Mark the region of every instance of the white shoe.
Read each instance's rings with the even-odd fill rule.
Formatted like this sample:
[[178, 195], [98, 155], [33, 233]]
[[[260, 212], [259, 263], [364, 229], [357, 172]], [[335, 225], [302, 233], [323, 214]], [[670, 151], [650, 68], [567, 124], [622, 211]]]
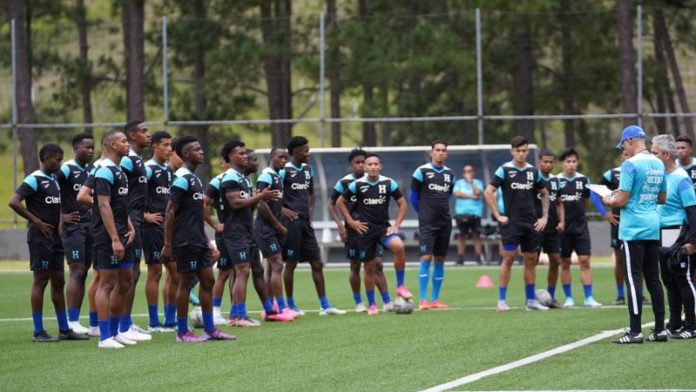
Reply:
[[151, 333], [145, 329], [142, 328], [135, 324], [132, 324], [129, 329], [130, 330], [134, 330], [142, 334], [146, 334], [148, 335]]
[[87, 334], [89, 331], [89, 329], [83, 326], [78, 322], [80, 321], [77, 321], [73, 322], [69, 322], [69, 328], [73, 330], [73, 332], [80, 334]]
[[595, 308], [600, 307], [603, 305], [602, 304], [596, 301], [593, 297], [588, 297], [590, 298], [585, 299], [584, 303], [584, 307], [587, 308]]
[[96, 327], [90, 326], [87, 334], [92, 337], [99, 337], [100, 335], [99, 327]]
[[390, 302], [383, 305], [383, 312], [394, 312], [393, 302]]
[[496, 307], [496, 311], [500, 312], [509, 311], [510, 309], [506, 302], [507, 301], [503, 301], [499, 300]]
[[571, 297], [567, 297], [565, 302], [563, 305], [564, 308], [570, 308], [575, 307], [575, 303], [573, 298]]
[[118, 334], [123, 334], [129, 339], [135, 341], [147, 341], [152, 340], [152, 336], [149, 334], [143, 334], [136, 330], [131, 327], [128, 331], [120, 333]]
[[102, 340], [98, 342], [98, 348], [115, 349], [119, 349], [124, 347], [125, 346], [119, 343], [113, 338], [107, 338], [109, 339]]
[[148, 326], [148, 331], [151, 333], [165, 333], [174, 332], [177, 330], [173, 328], [168, 328], [161, 325], [156, 325], [158, 326]]
[[227, 324], [227, 320], [220, 315], [222, 314], [217, 314], [219, 315], [214, 315], [213, 320], [214, 325], [216, 326], [225, 325]]
[[117, 334], [113, 339], [117, 342], [124, 346], [129, 345], [127, 346], [132, 346], [137, 344], [135, 340], [130, 339], [127, 335], [128, 331], [126, 332]]
[[367, 309], [363, 303], [360, 303], [356, 305], [355, 310], [356, 313], [363, 313], [367, 311]]
[[540, 310], [544, 311], [550, 309], [546, 306], [541, 304], [538, 300], [534, 299], [532, 300], [527, 300], [526, 306], [526, 310]]
[[338, 309], [334, 307], [328, 307], [330, 308], [322, 309], [319, 313], [320, 316], [333, 315], [341, 315], [346, 314], [346, 311]]

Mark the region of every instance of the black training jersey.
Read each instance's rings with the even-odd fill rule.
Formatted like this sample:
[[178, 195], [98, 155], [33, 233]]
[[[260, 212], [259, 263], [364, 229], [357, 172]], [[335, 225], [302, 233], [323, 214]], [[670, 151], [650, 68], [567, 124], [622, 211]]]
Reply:
[[682, 165], [677, 160], [677, 165], [685, 170], [693, 183], [695, 188], [696, 188], [696, 158], [692, 158], [690, 164], [686, 166]]
[[220, 203], [224, 218], [224, 238], [235, 238], [236, 234], [246, 234], [251, 233], [253, 222], [253, 213], [251, 207], [237, 208], [232, 208], [228, 202], [226, 195], [229, 193], [234, 193], [239, 192], [241, 199], [247, 199], [251, 197], [251, 190], [247, 181], [244, 175], [234, 169], [231, 168], [226, 171], [221, 183], [220, 196]]
[[[549, 207], [547, 225], [544, 231], [547, 232], [555, 232], [558, 224], [559, 220], [556, 208], [556, 202], [558, 197], [559, 185], [559, 181], [557, 177], [552, 175], [548, 177], [544, 177], [540, 171], [539, 176], [548, 192], [550, 204]], [[537, 217], [541, 217], [543, 213], [541, 202], [541, 193], [537, 192], [536, 202], [535, 204], [537, 213]]]
[[104, 159], [94, 173], [93, 188], [93, 210], [92, 225], [94, 233], [94, 241], [98, 244], [110, 244], [111, 240], [109, 235], [104, 226], [99, 206], [99, 200], [98, 196], [109, 196], [115, 227], [120, 238], [127, 234], [128, 228], [128, 203], [129, 195], [128, 180], [126, 176], [118, 166], [114, 162], [109, 159]]
[[562, 173], [557, 175], [559, 182], [559, 196], [563, 202], [565, 213], [565, 232], [571, 234], [576, 234], [581, 233], [587, 230], [586, 207], [586, 201], [590, 196], [590, 191], [587, 185], [591, 184], [589, 178], [579, 173], [575, 173], [575, 177], [569, 178]]
[[292, 162], [288, 162], [285, 166], [283, 170], [280, 171], [279, 175], [282, 182], [284, 191], [283, 196], [283, 206], [296, 212], [301, 218], [308, 219], [312, 219], [309, 215], [310, 191], [313, 187], [314, 175], [312, 168], [307, 164], [303, 164], [299, 167], [295, 166]]
[[90, 165], [83, 167], [73, 159], [63, 163], [60, 169], [55, 176], [60, 186], [61, 194], [61, 204], [62, 212], [66, 214], [78, 211], [80, 217], [79, 222], [88, 222], [90, 219], [89, 208], [77, 202], [77, 195], [82, 185], [87, 179], [92, 168]]
[[417, 168], [412, 175], [412, 182], [411, 189], [420, 194], [418, 215], [419, 219], [419, 226], [423, 226], [431, 224], [438, 224], [451, 221], [449, 200], [452, 194], [455, 177], [454, 173], [450, 168], [446, 167], [438, 168], [431, 163], [427, 163]]
[[[353, 173], [349, 173], [336, 182], [331, 194], [330, 197], [335, 203], [340, 196], [344, 194], [348, 187], [351, 183], [358, 179]], [[345, 205], [353, 217], [354, 219], [353, 212], [355, 206], [356, 198], [354, 194], [350, 199], [346, 199]]]
[[537, 190], [543, 189], [545, 185], [535, 167], [527, 163], [524, 168], [519, 168], [511, 161], [504, 164], [497, 169], [490, 184], [496, 188], [502, 188], [503, 202], [505, 214], [510, 220], [510, 224], [533, 225], [538, 218], [535, 206], [537, 195]]
[[[25, 202], [27, 210], [45, 223], [52, 225], [54, 229], [54, 235], [57, 235], [60, 221], [61, 207], [61, 196], [60, 187], [54, 175], [49, 175], [40, 170], [37, 170], [26, 177], [22, 183], [15, 191]], [[28, 242], [40, 241], [42, 239], [47, 238], [30, 222], [27, 237]]]
[[211, 200], [211, 204], [216, 212], [217, 218], [219, 223], [224, 223], [224, 217], [221, 210], [220, 190], [222, 178], [224, 177], [225, 173], [224, 171], [212, 179], [205, 189], [205, 195]]
[[[257, 192], [261, 192], [265, 189], [268, 188], [279, 191], [283, 194], [283, 184], [278, 173], [270, 167], [266, 167], [261, 173], [257, 180], [256, 187]], [[266, 202], [271, 212], [276, 218], [280, 220], [282, 207], [282, 200], [270, 201]], [[256, 220], [261, 225], [267, 228], [271, 228], [270, 224], [265, 219], [262, 214], [258, 214]]]
[[142, 223], [146, 200], [148, 194], [147, 181], [148, 183], [145, 165], [141, 157], [136, 154], [133, 150], [130, 150], [129, 155], [122, 158], [120, 165], [123, 171], [128, 176], [129, 190], [129, 201], [128, 205], [129, 211], [129, 215], [134, 224]]
[[[621, 166], [608, 170], [604, 173], [599, 183], [601, 185], [605, 185], [608, 189], [613, 190], [618, 189], [619, 185], [621, 170]], [[618, 217], [620, 214], [620, 208], [613, 208], [612, 213]]]
[[366, 222], [371, 226], [378, 225], [389, 224], [389, 210], [390, 196], [397, 200], [403, 197], [396, 182], [389, 177], [380, 176], [376, 182], [370, 182], [366, 176], [351, 183], [343, 194], [344, 199], [349, 200], [355, 195], [355, 203], [353, 213], [355, 219]]
[[168, 166], [160, 164], [154, 160], [150, 160], [145, 164], [147, 180], [147, 195], [145, 211], [149, 213], [158, 213], [165, 214], [166, 208], [169, 198], [172, 181], [172, 173]]
[[189, 246], [207, 248], [208, 242], [204, 228], [204, 221], [203, 186], [199, 178], [186, 167], [182, 167], [176, 171], [176, 176], [170, 189], [170, 200], [174, 203], [178, 203], [175, 213], [174, 230], [172, 241], [174, 248]]

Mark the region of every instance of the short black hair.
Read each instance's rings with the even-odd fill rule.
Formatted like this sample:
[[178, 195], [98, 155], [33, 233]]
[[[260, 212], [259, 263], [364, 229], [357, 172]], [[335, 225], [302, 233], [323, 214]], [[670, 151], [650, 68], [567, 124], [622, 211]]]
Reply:
[[365, 160], [369, 159], [367, 158], [375, 157], [381, 161], [381, 159], [379, 155], [375, 153], [369, 153], [365, 156]]
[[138, 125], [139, 125], [145, 122], [144, 121], [139, 119], [135, 119], [135, 120], [128, 121], [124, 127], [124, 132], [125, 130], [126, 134], [131, 133], [137, 129]]
[[561, 153], [559, 157], [559, 161], [563, 161], [567, 158], [571, 156], [574, 156], [579, 159], [579, 153], [572, 147], [568, 147]]
[[239, 140], [235, 139], [229, 141], [224, 144], [221, 150], [221, 156], [224, 160], [224, 161], [229, 163], [229, 156], [230, 154], [235, 148], [240, 147], [245, 147], [245, 143]]
[[82, 133], [75, 135], [72, 139], [72, 147], [75, 148], [84, 140], [87, 139], [94, 140], [94, 138], [92, 134], [86, 133]]
[[431, 144], [431, 149], [432, 149], [438, 144], [442, 144], [446, 147], [448, 147], [448, 143], [445, 141], [441, 139], [440, 139], [433, 141]]
[[550, 156], [554, 158], [555, 160], [555, 154], [554, 154], [548, 149], [543, 149], [539, 152], [538, 157], [540, 158]]
[[50, 155], [61, 155], [64, 153], [62, 149], [58, 144], [52, 143], [48, 143], [41, 147], [39, 154], [40, 162], [42, 162], [43, 163], [46, 158]]
[[282, 147], [274, 147], [273, 149], [272, 147], [270, 154], [271, 158], [275, 157], [278, 154], [284, 152], [286, 152], [286, 149]]
[[119, 133], [124, 133], [120, 130], [115, 129], [105, 133], [102, 137], [101, 142], [102, 146], [103, 146], [109, 142], [110, 142], [114, 135], [118, 134]]
[[523, 145], [528, 145], [529, 143], [527, 139], [523, 136], [516, 136], [511, 139], [510, 143], [512, 148], [517, 148]]
[[287, 150], [290, 155], [293, 155], [294, 151], [298, 148], [308, 144], [309, 142], [307, 138], [303, 136], [294, 136], [289, 139], [289, 140], [287, 144]]
[[183, 151], [186, 146], [187, 145], [195, 142], [199, 142], [198, 138], [194, 136], [186, 135], [187, 136], [182, 136], [177, 138], [174, 144], [174, 147], [177, 154], [181, 159], [184, 159], [183, 155]]
[[172, 139], [172, 135], [166, 131], [156, 131], [151, 137], [151, 145], [153, 146], [160, 143], [163, 139]]
[[690, 145], [688, 146], [693, 146], [693, 142], [691, 138], [685, 135], [680, 135], [675, 138], [675, 142], [684, 142], [688, 144]]
[[356, 148], [351, 150], [349, 156], [348, 155], [348, 160], [349, 164], [355, 157], [360, 156], [366, 157], [368, 154], [366, 151], [361, 148]]

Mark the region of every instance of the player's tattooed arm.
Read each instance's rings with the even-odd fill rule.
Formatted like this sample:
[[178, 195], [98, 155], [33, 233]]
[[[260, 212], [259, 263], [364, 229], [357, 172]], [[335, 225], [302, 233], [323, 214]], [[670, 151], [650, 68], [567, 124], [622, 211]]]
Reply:
[[565, 212], [564, 205], [561, 198], [560, 197], [556, 199], [556, 206], [555, 206], [558, 218], [558, 223], [556, 227], [556, 231], [559, 233], [563, 233], [565, 229]]
[[550, 205], [550, 202], [548, 190], [544, 187], [539, 190], [539, 194], [541, 195], [542, 217], [538, 219], [535, 223], [535, 230], [539, 231], [543, 231], [546, 226], [548, 219], [548, 213]]
[[498, 189], [492, 185], [488, 184], [484, 193], [484, 198], [489, 209], [492, 215], [496, 221], [500, 224], [504, 226], [508, 224], [508, 217], [501, 214], [498, 209], [497, 206], [496, 192]]

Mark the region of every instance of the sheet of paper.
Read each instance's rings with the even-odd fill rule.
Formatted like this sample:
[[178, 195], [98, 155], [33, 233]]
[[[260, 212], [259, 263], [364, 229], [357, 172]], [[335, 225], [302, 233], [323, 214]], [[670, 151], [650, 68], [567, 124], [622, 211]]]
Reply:
[[590, 184], [588, 185], [587, 185], [590, 190], [596, 193], [601, 197], [611, 196], [612, 192], [612, 191], [604, 185], [594, 184]]

